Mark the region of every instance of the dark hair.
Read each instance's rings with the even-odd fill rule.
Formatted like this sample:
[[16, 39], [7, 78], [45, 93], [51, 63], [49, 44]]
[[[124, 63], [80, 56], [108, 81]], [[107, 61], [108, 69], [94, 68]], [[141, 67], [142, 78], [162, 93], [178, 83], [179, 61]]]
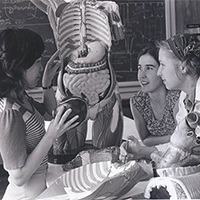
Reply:
[[20, 99], [21, 95], [24, 90], [25, 81], [23, 76], [24, 72], [31, 67], [38, 58], [40, 58], [44, 51], [44, 44], [42, 38], [36, 33], [30, 30], [26, 29], [21, 29], [12, 28], [4, 30], [0, 33], [0, 97], [5, 97], [14, 90], [16, 93], [18, 98]]
[[157, 45], [150, 44], [152, 45], [149, 45], [142, 49], [139, 53], [137, 59], [138, 62], [140, 58], [142, 55], [148, 54], [152, 56], [156, 61], [158, 64], [159, 62], [158, 55], [159, 49], [155, 46]]

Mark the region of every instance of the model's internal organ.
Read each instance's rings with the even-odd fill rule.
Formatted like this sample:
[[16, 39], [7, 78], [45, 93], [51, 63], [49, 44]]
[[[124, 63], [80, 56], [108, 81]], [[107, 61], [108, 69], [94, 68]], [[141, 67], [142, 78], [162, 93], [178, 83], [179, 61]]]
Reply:
[[66, 90], [65, 93], [68, 89], [74, 96], [85, 97], [88, 101], [89, 105], [94, 105], [99, 102], [101, 97], [103, 97], [106, 91], [110, 85], [110, 73], [107, 67], [107, 62], [105, 54], [105, 48], [100, 42], [94, 41], [96, 42], [88, 42], [86, 45], [87, 49], [85, 57], [80, 57], [81, 51], [80, 47], [74, 51], [70, 55], [70, 61], [65, 68], [66, 73], [63, 74], [63, 84]]
[[157, 151], [151, 154], [151, 158], [156, 162], [158, 168], [176, 167], [181, 166], [191, 166], [195, 165], [200, 164], [200, 148], [199, 141], [196, 137], [194, 133], [192, 131], [188, 132], [186, 132], [179, 130], [172, 135], [168, 149], [164, 152]]
[[[110, 43], [109, 41], [110, 37], [110, 33], [109, 26], [107, 26], [107, 22], [104, 17], [101, 16], [99, 10], [95, 9], [89, 5], [87, 1], [83, 1], [81, 5], [81, 9], [77, 9], [78, 3], [68, 8], [68, 12], [64, 11], [63, 15], [66, 14], [66, 16], [62, 18], [60, 32], [60, 45], [61, 53], [64, 58], [68, 57], [68, 62], [64, 68], [63, 83], [66, 94], [68, 90], [75, 96], [84, 97], [88, 100], [89, 105], [94, 105], [100, 101], [105, 95], [106, 91], [109, 87], [111, 82], [110, 79], [111, 79], [108, 65], [106, 49]], [[66, 47], [71, 40], [74, 49], [76, 50], [71, 51]], [[72, 37], [68, 38], [67, 44], [63, 42], [64, 36], [69, 33]], [[73, 35], [70, 34], [70, 30], [68, 29], [73, 29]]]
[[[93, 63], [101, 60], [105, 53], [105, 48], [109, 48], [111, 45], [111, 31], [110, 27], [109, 20], [115, 22], [117, 27], [120, 18], [116, 19], [108, 19], [107, 12], [111, 18], [113, 17], [118, 15], [112, 11], [112, 7], [117, 7], [114, 2], [98, 2], [86, 0], [81, 1], [74, 1], [68, 4], [64, 9], [60, 17], [60, 20], [58, 28], [59, 35], [58, 36], [58, 45], [60, 49], [61, 56], [64, 58], [69, 57], [73, 61], [81, 63]], [[74, 54], [75, 60], [73, 57]]]
[[118, 161], [119, 159], [120, 150], [119, 147], [115, 146], [105, 148], [96, 150], [95, 149], [91, 149], [83, 151], [82, 151], [72, 160], [63, 165], [63, 170], [66, 171], [85, 165], [94, 163], [99, 162], [106, 161], [110, 161], [113, 163]]
[[[111, 146], [118, 146], [121, 144], [123, 127], [123, 116], [121, 102], [121, 98], [119, 94], [119, 90], [115, 74], [110, 62], [110, 51], [112, 43], [112, 39], [118, 40], [123, 39], [123, 34], [119, 34], [122, 30], [122, 26], [118, 10], [118, 6], [115, 2], [105, 1], [86, 0], [70, 1], [67, 4], [64, 0], [62, 6], [52, 10], [59, 10], [59, 16], [58, 23], [54, 32], [57, 44], [59, 49], [62, 68], [59, 73], [58, 80], [57, 100], [58, 104], [62, 103], [65, 99], [69, 99], [75, 97], [82, 98], [88, 103], [88, 110], [86, 119], [77, 127], [68, 131], [59, 138], [54, 146], [56, 150], [57, 154], [64, 154], [72, 149], [77, 149], [85, 144], [87, 132], [87, 125], [88, 119], [93, 120], [92, 129], [92, 145], [99, 148], [103, 148]], [[62, 0], [58, 0], [58, 4], [59, 5]], [[51, 6], [55, 5], [53, 0]], [[55, 27], [53, 23], [51, 27]]]
[[198, 199], [200, 198], [199, 187], [200, 182], [199, 179], [200, 173], [196, 173], [194, 174], [190, 174], [189, 176], [185, 176], [165, 177], [160, 177], [152, 178], [148, 183], [145, 189], [144, 195], [145, 199]]
[[62, 185], [67, 194], [67, 198], [72, 199], [90, 200], [99, 199], [121, 199], [120, 197], [122, 196], [135, 186], [140, 180], [147, 176], [147, 175], [137, 162], [133, 161], [128, 162], [124, 164], [120, 163], [111, 163], [109, 160], [104, 162], [98, 162], [91, 164], [85, 165], [65, 173], [57, 179], [52, 188], [52, 189], [57, 185]]
[[80, 47], [79, 47], [70, 54], [70, 60], [77, 64], [77, 63], [82, 64], [88, 64], [95, 63], [101, 60], [105, 56], [106, 50], [105, 52], [105, 47], [101, 42], [95, 41], [93, 42], [86, 42], [85, 45], [85, 52], [82, 51], [84, 50]]
[[87, 116], [87, 110], [88, 112], [87, 107], [88, 109], [87, 104], [82, 98], [77, 98], [77, 97], [75, 98], [71, 98], [64, 101], [58, 105], [55, 111], [55, 115], [62, 109], [64, 108], [63, 115], [70, 107], [72, 110], [72, 111], [69, 115], [66, 120], [70, 120], [71, 119], [75, 116], [77, 115], [80, 117], [75, 121], [78, 122], [77, 126], [83, 122]]
[[110, 77], [108, 68], [107, 63], [105, 46], [99, 41], [92, 42], [86, 42], [84, 45], [85, 49], [80, 46], [70, 54], [69, 59], [70, 60], [65, 68], [65, 72], [63, 76], [63, 83], [64, 87], [68, 90], [74, 95], [80, 97], [85, 97], [88, 101], [89, 105], [94, 105], [99, 102], [100, 99], [110, 84]]
[[200, 114], [199, 110], [195, 109], [200, 105], [196, 104], [194, 111], [189, 113], [186, 117], [186, 120], [182, 121], [178, 126], [176, 130], [173, 134], [170, 139], [170, 143], [168, 149], [164, 152], [157, 151], [151, 154], [151, 158], [156, 162], [158, 168], [176, 167], [183, 166], [181, 167], [191, 166], [195, 166], [199, 164], [200, 164], [200, 143], [199, 132], [200, 118]]
[[83, 94], [85, 98], [86, 97], [90, 105], [94, 105], [99, 102], [100, 98], [101, 95], [102, 97], [104, 93], [109, 86], [110, 84], [110, 78], [109, 71], [108, 69], [104, 69], [99, 71], [88, 73], [71, 74], [65, 73], [63, 76], [63, 81], [64, 87], [68, 89], [74, 96], [83, 97]]

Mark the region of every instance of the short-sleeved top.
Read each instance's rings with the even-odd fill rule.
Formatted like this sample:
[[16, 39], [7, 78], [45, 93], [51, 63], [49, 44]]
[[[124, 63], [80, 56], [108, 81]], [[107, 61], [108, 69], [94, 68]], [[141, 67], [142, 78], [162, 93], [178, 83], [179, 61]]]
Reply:
[[[29, 97], [34, 109], [33, 113], [29, 111], [24, 107], [8, 98], [1, 98], [0, 101], [0, 151], [3, 161], [5, 169], [16, 169], [24, 166], [25, 161], [27, 157], [33, 150], [37, 145], [44, 135], [45, 133], [44, 119], [43, 116], [45, 111], [43, 106]], [[46, 156], [40, 166], [47, 165], [47, 156]]]
[[137, 109], [144, 119], [145, 123], [146, 121], [147, 128], [150, 133], [151, 134], [157, 136], [168, 135], [173, 133], [176, 126], [176, 120], [174, 119], [174, 115], [173, 110], [175, 106], [178, 99], [179, 99], [180, 91], [176, 90], [168, 90], [166, 96], [166, 103], [164, 108], [164, 112], [162, 117], [163, 118], [159, 120], [155, 118], [154, 113], [152, 107], [150, 103], [150, 98], [148, 94], [143, 92], [144, 91], [139, 91], [138, 94], [133, 96], [130, 100], [130, 104], [134, 105], [136, 109]]

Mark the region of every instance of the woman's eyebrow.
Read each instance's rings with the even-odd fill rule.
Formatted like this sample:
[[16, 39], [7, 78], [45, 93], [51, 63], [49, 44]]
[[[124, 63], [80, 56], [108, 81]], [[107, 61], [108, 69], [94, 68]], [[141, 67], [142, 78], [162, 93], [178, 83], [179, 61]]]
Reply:
[[150, 67], [154, 67], [155, 69], [155, 65], [151, 64], [145, 64], [145, 66]]

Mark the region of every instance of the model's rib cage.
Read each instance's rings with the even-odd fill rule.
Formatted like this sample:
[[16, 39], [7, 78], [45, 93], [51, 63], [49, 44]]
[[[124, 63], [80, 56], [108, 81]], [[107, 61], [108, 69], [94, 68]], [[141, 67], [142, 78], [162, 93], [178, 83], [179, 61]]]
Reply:
[[85, 20], [83, 20], [81, 10], [81, 3], [77, 2], [73, 4], [68, 4], [64, 9], [60, 17], [58, 28], [59, 36], [58, 42], [59, 42], [60, 53], [62, 57], [63, 58], [68, 57], [72, 51], [81, 45], [80, 43], [81, 39], [81, 26], [84, 25], [85, 27], [87, 41], [98, 41], [102, 42], [105, 46], [106, 47], [110, 48], [111, 44], [111, 35], [110, 28], [107, 15], [101, 10], [97, 8], [97, 4], [93, 5], [89, 2], [86, 1], [85, 7], [85, 11], [84, 16]]
[[81, 193], [82, 192], [90, 190], [97, 184], [101, 182], [108, 176], [110, 170], [111, 162], [109, 161], [105, 161], [107, 162], [103, 162], [95, 163], [90, 165], [86, 165], [79, 168], [77, 168], [67, 173], [60, 177], [60, 178], [63, 183], [65, 188], [66, 187], [71, 188], [73, 192]]

